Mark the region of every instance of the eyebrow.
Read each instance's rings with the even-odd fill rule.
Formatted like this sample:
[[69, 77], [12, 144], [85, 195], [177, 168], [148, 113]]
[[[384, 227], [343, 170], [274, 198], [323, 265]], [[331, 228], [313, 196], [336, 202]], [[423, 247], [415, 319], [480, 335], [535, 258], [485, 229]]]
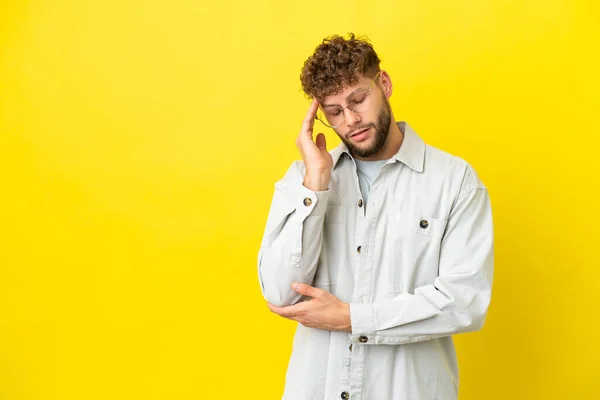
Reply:
[[[346, 100], [352, 96], [356, 93], [360, 91], [365, 90], [368, 88], [366, 87], [362, 88], [359, 88], [354, 91], [347, 96], [346, 95]], [[322, 109], [323, 108], [334, 107], [341, 107], [341, 104], [321, 104]]]

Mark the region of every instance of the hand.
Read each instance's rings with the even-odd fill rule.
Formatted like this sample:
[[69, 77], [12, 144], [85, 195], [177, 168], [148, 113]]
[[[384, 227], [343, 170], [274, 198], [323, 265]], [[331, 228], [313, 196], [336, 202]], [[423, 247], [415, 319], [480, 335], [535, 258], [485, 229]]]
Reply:
[[314, 191], [324, 191], [328, 189], [329, 182], [333, 165], [333, 160], [326, 147], [326, 141], [325, 136], [322, 132], [317, 135], [316, 140], [313, 140], [313, 130], [316, 113], [319, 105], [317, 100], [314, 99], [303, 122], [301, 130], [296, 140], [296, 144], [299, 150], [306, 167], [306, 173], [303, 185]]
[[295, 291], [303, 295], [311, 297], [309, 301], [304, 301], [294, 305], [283, 307], [278, 307], [268, 303], [268, 306], [271, 311], [281, 316], [298, 322], [307, 327], [315, 328], [334, 331], [342, 331], [351, 332], [351, 321], [349, 304], [343, 302], [329, 292], [316, 288], [306, 284], [295, 284], [291, 285]]

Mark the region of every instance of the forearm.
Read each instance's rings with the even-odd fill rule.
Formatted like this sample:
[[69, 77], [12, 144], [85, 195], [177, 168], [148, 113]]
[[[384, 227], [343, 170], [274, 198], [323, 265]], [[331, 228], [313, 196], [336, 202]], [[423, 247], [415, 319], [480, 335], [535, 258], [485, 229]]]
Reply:
[[479, 284], [466, 286], [456, 281], [454, 276], [447, 279], [441, 278], [436, 279], [435, 283], [417, 288], [413, 294], [402, 294], [389, 300], [360, 304], [350, 304], [353, 340], [358, 341], [362, 338], [367, 337], [367, 344], [402, 344], [423, 341], [480, 329], [484, 323], [491, 296], [491, 283], [481, 279]]
[[325, 212], [327, 208], [328, 192], [315, 192], [303, 187], [293, 192], [286, 192], [286, 188], [279, 188], [276, 192], [259, 255], [259, 276], [262, 292], [266, 300], [275, 305], [282, 306], [296, 303], [302, 297], [291, 289], [291, 283], [296, 282], [311, 284], [314, 278], [323, 240], [323, 224]]
[[486, 189], [478, 189], [469, 191], [459, 198], [450, 216], [448, 227], [441, 246], [438, 277], [430, 284], [415, 288], [411, 293], [403, 293], [391, 299], [362, 304], [351, 304], [352, 333], [355, 340], [366, 337], [371, 344], [400, 344], [426, 340], [480, 329], [484, 323], [491, 297], [493, 273], [493, 228], [490, 203]]

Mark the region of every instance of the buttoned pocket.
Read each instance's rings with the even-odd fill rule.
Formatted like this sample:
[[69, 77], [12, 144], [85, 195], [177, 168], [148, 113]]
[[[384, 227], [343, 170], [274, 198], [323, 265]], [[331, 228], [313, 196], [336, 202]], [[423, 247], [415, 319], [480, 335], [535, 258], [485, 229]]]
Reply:
[[442, 238], [447, 224], [447, 220], [433, 217], [429, 215], [404, 212], [397, 212], [393, 217], [389, 228], [393, 244], [392, 260], [389, 265], [390, 283], [389, 291], [395, 294], [404, 293], [413, 293], [415, 288], [428, 284], [432, 284], [438, 275], [439, 269], [439, 258]]
[[323, 229], [323, 241], [315, 275], [314, 286], [326, 289], [331, 286], [336, 284], [342, 255], [343, 235], [343, 209], [341, 205], [328, 205], [325, 215]]

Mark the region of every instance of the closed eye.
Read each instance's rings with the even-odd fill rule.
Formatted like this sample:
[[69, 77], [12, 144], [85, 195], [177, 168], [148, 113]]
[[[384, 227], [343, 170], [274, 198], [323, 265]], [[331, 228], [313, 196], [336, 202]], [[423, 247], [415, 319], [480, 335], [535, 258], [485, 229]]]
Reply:
[[353, 98], [350, 103], [354, 105], [361, 104], [366, 100], [367, 96], [365, 95], [357, 98]]
[[342, 110], [338, 108], [339, 109], [327, 110], [327, 114], [331, 116], [339, 116], [342, 112]]

